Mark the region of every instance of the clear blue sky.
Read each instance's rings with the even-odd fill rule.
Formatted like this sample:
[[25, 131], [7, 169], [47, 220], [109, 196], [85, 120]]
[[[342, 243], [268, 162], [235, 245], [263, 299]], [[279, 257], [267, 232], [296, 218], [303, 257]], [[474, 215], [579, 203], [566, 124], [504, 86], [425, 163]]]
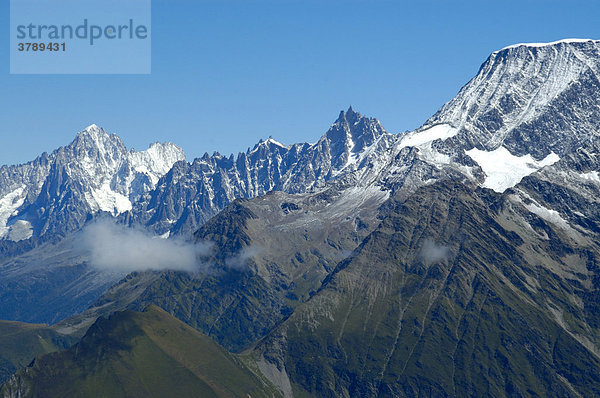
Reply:
[[361, 113], [378, 118], [389, 132], [398, 132], [416, 128], [457, 92], [477, 71], [490, 52], [516, 42], [541, 42], [573, 37], [600, 38], [600, 1], [454, 1], [300, 0], [244, 1], [154, 0], [152, 4], [152, 75], [103, 75], [75, 76], [29, 75], [9, 75], [8, 41], [9, 1], [2, 1], [0, 19], [0, 133], [0, 164], [20, 163], [32, 159], [40, 153], [69, 143], [77, 132], [93, 122], [120, 135], [128, 146], [140, 150], [155, 141], [172, 141], [183, 147], [190, 160], [206, 152], [236, 153], [271, 135], [283, 143], [315, 141], [335, 119], [339, 111], [351, 105]]

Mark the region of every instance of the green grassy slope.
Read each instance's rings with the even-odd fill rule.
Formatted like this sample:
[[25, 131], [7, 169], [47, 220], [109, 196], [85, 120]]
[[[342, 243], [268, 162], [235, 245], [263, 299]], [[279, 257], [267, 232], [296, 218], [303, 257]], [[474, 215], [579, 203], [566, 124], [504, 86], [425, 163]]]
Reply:
[[0, 384], [6, 380], [18, 369], [27, 366], [37, 356], [67, 348], [75, 339], [57, 333], [45, 325], [40, 325], [9, 321], [0, 321]]
[[143, 312], [126, 311], [117, 313], [107, 319], [101, 318], [91, 327], [81, 341], [68, 350], [43, 356], [36, 360], [33, 366], [17, 373], [1, 390], [3, 396], [9, 396], [17, 392], [30, 397], [221, 397], [273, 396], [273, 392], [235, 357], [229, 354], [210, 339], [154, 306], [150, 306]]

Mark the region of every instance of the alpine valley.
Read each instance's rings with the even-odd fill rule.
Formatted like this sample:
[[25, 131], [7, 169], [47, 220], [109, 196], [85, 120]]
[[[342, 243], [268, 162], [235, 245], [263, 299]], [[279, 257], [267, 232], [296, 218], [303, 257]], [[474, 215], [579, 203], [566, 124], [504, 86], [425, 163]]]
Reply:
[[[580, 397], [600, 396], [600, 47], [600, 41], [573, 39], [549, 43], [512, 45], [491, 54], [471, 81], [416, 131], [388, 133], [377, 119], [365, 117], [350, 108], [344, 111], [317, 142], [284, 145], [271, 138], [236, 156], [206, 155], [189, 162], [177, 145], [154, 143], [145, 151], [128, 150], [119, 137], [91, 124], [69, 144], [23, 165], [0, 167], [0, 320], [0, 395], [7, 397], [102, 396], [277, 396], [294, 397], [537, 396]], [[155, 266], [122, 255], [110, 268], [93, 247], [100, 238], [88, 231], [105, 224], [129, 239], [128, 253], [140, 252], [147, 243], [173, 252], [166, 264]], [[187, 252], [193, 253], [192, 268], [178, 260]]]

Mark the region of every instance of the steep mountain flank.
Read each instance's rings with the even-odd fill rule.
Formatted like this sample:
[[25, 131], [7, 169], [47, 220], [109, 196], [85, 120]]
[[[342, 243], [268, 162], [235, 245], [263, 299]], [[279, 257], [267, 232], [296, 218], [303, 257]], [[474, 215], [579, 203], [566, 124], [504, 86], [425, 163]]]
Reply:
[[318, 292], [257, 346], [255, 354], [287, 375], [297, 393], [307, 392], [315, 396], [507, 396], [537, 395], [548, 396], [593, 396], [600, 392], [596, 375], [600, 369], [596, 325], [599, 319], [594, 304], [586, 303], [585, 297], [596, 294], [598, 250], [581, 236], [569, 236], [564, 230], [533, 215], [506, 196], [450, 182], [443, 182], [422, 189], [405, 201], [395, 201], [380, 226], [367, 237], [353, 255], [340, 263]]
[[96, 396], [127, 397], [172, 397], [191, 396], [214, 397], [265, 397], [278, 396], [275, 392], [245, 366], [241, 360], [229, 354], [210, 339], [172, 317], [157, 307], [150, 307], [141, 313], [128, 311], [114, 314], [108, 319], [100, 318], [89, 330], [81, 341], [68, 350], [39, 357], [30, 367], [19, 372], [2, 387], [0, 394], [4, 397], [38, 397], [53, 396], [85, 397]]

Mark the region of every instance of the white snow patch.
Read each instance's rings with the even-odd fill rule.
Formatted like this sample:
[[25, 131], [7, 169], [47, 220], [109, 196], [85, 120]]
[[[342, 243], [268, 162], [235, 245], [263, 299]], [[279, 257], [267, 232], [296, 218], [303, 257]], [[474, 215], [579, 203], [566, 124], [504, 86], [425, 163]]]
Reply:
[[445, 140], [454, 136], [458, 133], [458, 130], [447, 124], [438, 124], [424, 130], [418, 130], [406, 134], [400, 142], [400, 146], [399, 149], [409, 146], [419, 146], [434, 141], [438, 139]]
[[11, 216], [16, 215], [16, 210], [24, 203], [25, 197], [25, 187], [24, 185], [3, 196], [0, 200], [0, 239], [8, 234], [10, 229], [7, 225], [8, 220]]
[[270, 138], [266, 140], [266, 142], [271, 143], [283, 148], [287, 148], [287, 146], [277, 141], [271, 137]]
[[33, 234], [33, 229], [32, 224], [28, 221], [22, 220], [18, 220], [10, 227], [10, 231], [8, 234], [8, 239], [17, 242], [23, 240], [29, 239]]
[[103, 211], [109, 212], [115, 215], [128, 211], [132, 209], [132, 205], [129, 199], [123, 195], [116, 192], [111, 189], [109, 184], [105, 183], [100, 189], [91, 190], [91, 198], [86, 195], [86, 199], [94, 211], [102, 210]]
[[600, 176], [598, 172], [596, 171], [590, 171], [592, 172], [583, 173], [579, 174], [579, 177], [585, 180], [593, 182], [600, 183]]
[[504, 147], [500, 147], [493, 151], [484, 151], [474, 148], [466, 152], [482, 169], [487, 176], [483, 184], [483, 186], [500, 193], [517, 184], [526, 176], [546, 166], [556, 163], [560, 158], [554, 152], [550, 153], [547, 157], [540, 161], [535, 160], [530, 154], [523, 156], [517, 156], [513, 155]]
[[445, 154], [439, 152], [432, 147], [431, 143], [428, 143], [428, 145], [424, 145], [419, 147], [419, 157], [425, 161], [432, 164], [436, 165], [438, 167], [451, 164], [451, 157]]
[[572, 229], [566, 220], [563, 219], [557, 211], [547, 208], [536, 203], [537, 202], [533, 202], [524, 205], [529, 211], [535, 214], [541, 218], [546, 221], [554, 224], [569, 232], [573, 230]]

